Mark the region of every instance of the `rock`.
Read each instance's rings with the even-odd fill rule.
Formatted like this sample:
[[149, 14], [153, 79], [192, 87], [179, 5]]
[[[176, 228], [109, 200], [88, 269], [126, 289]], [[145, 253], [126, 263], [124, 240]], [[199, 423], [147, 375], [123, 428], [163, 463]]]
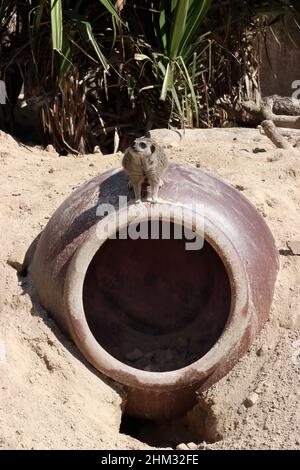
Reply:
[[245, 399], [244, 404], [247, 408], [251, 407], [255, 405], [259, 397], [259, 395], [255, 392], [253, 392]]
[[176, 450], [189, 450], [189, 448], [185, 443], [181, 443], [176, 446]]
[[22, 272], [24, 270], [25, 266], [25, 258], [27, 251], [27, 247], [17, 247], [13, 254], [11, 254], [7, 260], [7, 264], [13, 268], [18, 272]]
[[263, 356], [265, 355], [267, 351], [266, 351], [265, 347], [261, 346], [263, 347], [261, 347], [256, 351], [256, 355], [259, 357]]
[[55, 170], [54, 168], [50, 168], [48, 172], [48, 173], [52, 174], [56, 171]]
[[175, 147], [178, 145], [182, 138], [182, 131], [176, 131], [168, 129], [155, 129], [150, 131], [150, 136], [161, 146], [166, 148]]
[[130, 361], [135, 361], [143, 357], [143, 353], [137, 348], [135, 348], [135, 349], [126, 353], [125, 358]]
[[100, 150], [100, 146], [97, 145], [97, 146], [94, 147], [93, 153], [95, 154], [99, 154], [103, 155], [101, 149]]
[[198, 445], [198, 449], [202, 450], [206, 450], [207, 449], [207, 445], [206, 441], [204, 441]]
[[240, 191], [244, 191], [246, 189], [245, 186], [238, 184], [237, 183], [234, 187], [238, 190]]
[[300, 255], [300, 241], [288, 241], [286, 242], [287, 246], [294, 256], [295, 255]]
[[196, 443], [192, 442], [188, 443], [187, 442], [187, 447], [191, 450], [196, 450], [198, 447]]
[[52, 153], [57, 153], [53, 145], [49, 144], [48, 144], [45, 149], [47, 152]]
[[89, 166], [90, 167], [94, 167], [95, 166], [94, 163], [90, 163]]
[[262, 153], [268, 151], [264, 148], [261, 148], [257, 147], [253, 149], [253, 153], [257, 154], [258, 153]]

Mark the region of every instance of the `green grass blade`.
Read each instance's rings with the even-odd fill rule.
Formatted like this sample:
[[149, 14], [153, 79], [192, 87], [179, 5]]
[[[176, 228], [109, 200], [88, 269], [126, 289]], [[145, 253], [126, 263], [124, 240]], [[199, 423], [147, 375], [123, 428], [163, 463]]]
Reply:
[[165, 10], [162, 10], [159, 16], [159, 31], [160, 35], [161, 43], [163, 47], [164, 52], [166, 53], [167, 49], [167, 42], [166, 19]]
[[158, 65], [163, 72], [164, 74], [164, 79], [161, 92], [160, 99], [163, 101], [165, 101], [167, 94], [168, 90], [170, 90], [173, 85], [173, 67], [171, 63], [169, 61], [165, 70], [163, 64], [159, 61]]
[[71, 45], [69, 40], [65, 38], [63, 45], [62, 57], [61, 60], [59, 70], [59, 79], [60, 81], [63, 77], [65, 73], [66, 75], [73, 67], [73, 65], [70, 59], [71, 59]]
[[186, 26], [183, 35], [179, 50], [178, 51], [178, 55], [181, 55], [184, 59], [187, 58], [190, 51], [190, 47], [194, 37], [202, 24], [204, 19], [205, 18], [213, 0], [192, 0], [191, 4], [186, 22]]
[[186, 21], [188, 13], [189, 7], [189, 0], [178, 0], [177, 3], [176, 8], [173, 14], [175, 19], [173, 20], [170, 35], [170, 45], [169, 58], [177, 58], [178, 54], [183, 37], [186, 31]]
[[116, 19], [120, 22], [125, 26], [125, 24], [119, 15], [117, 11], [110, 0], [99, 0], [103, 5], [109, 12], [112, 16], [112, 17]]
[[61, 0], [50, 0], [51, 12], [51, 22], [52, 42], [52, 46], [53, 50], [62, 51], [63, 33], [63, 29], [62, 8], [62, 4]]
[[87, 38], [91, 43], [103, 67], [107, 72], [109, 68], [109, 67], [108, 63], [98, 44], [94, 36], [91, 25], [89, 22], [85, 21], [79, 21], [79, 25], [83, 31]]
[[198, 105], [194, 87], [190, 76], [186, 66], [181, 56], [179, 59], [181, 63], [182, 69], [186, 78], [189, 89], [190, 89], [191, 97], [193, 103], [196, 120], [196, 126], [199, 127], [199, 118]]
[[44, 0], [39, 3], [37, 11], [35, 14], [35, 20], [34, 24], [35, 34], [38, 34], [38, 32], [40, 28], [41, 20], [43, 13], [45, 0]]
[[172, 97], [174, 101], [177, 108], [178, 115], [179, 115], [182, 122], [182, 125], [184, 125], [184, 120], [183, 111], [179, 100], [178, 95], [174, 86], [172, 86], [171, 89]]

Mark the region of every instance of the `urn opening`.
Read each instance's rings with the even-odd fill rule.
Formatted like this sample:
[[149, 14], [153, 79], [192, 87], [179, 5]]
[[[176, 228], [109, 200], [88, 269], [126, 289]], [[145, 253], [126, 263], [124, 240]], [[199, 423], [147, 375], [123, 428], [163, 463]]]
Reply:
[[[127, 232], [127, 228], [117, 233], [116, 239], [109, 239], [104, 242], [91, 260], [86, 273], [83, 286], [83, 303], [84, 313], [91, 332], [99, 344], [111, 355], [123, 363], [140, 370], [163, 372], [175, 370], [185, 367], [201, 358], [216, 344], [222, 333], [229, 317], [232, 299], [232, 294], [229, 276], [221, 258], [208, 241], [204, 241], [203, 247], [199, 250], [186, 250], [187, 238], [175, 239], [177, 224], [171, 224], [170, 239], [162, 239], [163, 222], [157, 222], [159, 226], [159, 239], [122, 239]], [[140, 223], [142, 231], [144, 224], [150, 224], [146, 221]]]

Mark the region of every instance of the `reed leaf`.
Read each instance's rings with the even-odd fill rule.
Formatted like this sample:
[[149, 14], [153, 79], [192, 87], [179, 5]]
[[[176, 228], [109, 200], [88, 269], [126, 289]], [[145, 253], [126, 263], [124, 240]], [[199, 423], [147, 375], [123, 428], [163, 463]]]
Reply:
[[52, 46], [53, 50], [62, 51], [63, 35], [63, 30], [62, 7], [62, 0], [50, 0], [51, 14], [51, 24], [52, 42]]

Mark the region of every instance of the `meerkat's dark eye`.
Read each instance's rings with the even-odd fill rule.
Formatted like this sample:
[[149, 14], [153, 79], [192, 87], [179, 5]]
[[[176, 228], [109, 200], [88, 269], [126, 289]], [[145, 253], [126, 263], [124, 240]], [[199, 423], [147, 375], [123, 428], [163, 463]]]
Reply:
[[140, 148], [145, 149], [147, 146], [147, 144], [143, 142], [140, 143]]
[[151, 147], [151, 153], [154, 153], [155, 149], [155, 145], [152, 144]]

